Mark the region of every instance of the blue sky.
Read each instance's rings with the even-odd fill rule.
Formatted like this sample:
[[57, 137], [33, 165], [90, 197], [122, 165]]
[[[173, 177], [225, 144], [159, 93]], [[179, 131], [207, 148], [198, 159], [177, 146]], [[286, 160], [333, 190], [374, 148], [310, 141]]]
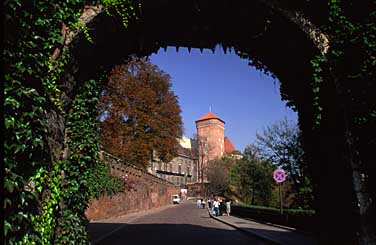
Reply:
[[201, 53], [199, 49], [192, 49], [190, 54], [187, 48], [180, 48], [178, 53], [174, 47], [168, 47], [166, 52], [161, 48], [157, 54], [151, 55], [151, 62], [159, 66], [159, 68], [171, 76], [172, 89], [179, 99], [184, 127], [184, 135], [190, 137], [196, 132], [195, 121], [208, 112], [211, 105], [211, 111], [225, 121], [225, 135], [229, 137], [237, 150], [243, 151], [246, 145], [251, 143], [255, 140], [256, 132], [260, 132], [262, 128], [286, 117], [290, 120], [297, 122], [297, 114], [285, 106], [285, 102], [281, 100], [279, 90], [279, 81], [265, 75], [253, 67], [248, 66], [248, 61], [240, 58], [232, 51], [225, 54], [218, 45], [214, 53], [210, 50], [205, 50]]

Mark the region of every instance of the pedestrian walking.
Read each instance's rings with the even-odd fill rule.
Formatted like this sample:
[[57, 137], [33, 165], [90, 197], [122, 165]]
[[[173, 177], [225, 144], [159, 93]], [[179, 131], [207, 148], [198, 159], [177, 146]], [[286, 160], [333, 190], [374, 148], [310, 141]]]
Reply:
[[219, 215], [222, 216], [225, 211], [226, 213], [226, 207], [224, 201], [221, 199], [219, 199]]
[[211, 202], [211, 211], [213, 215], [216, 215], [215, 210], [215, 204], [216, 200], [214, 198]]
[[206, 203], [204, 199], [202, 199], [201, 203], [203, 210], [205, 207]]
[[201, 208], [201, 199], [198, 199], [197, 202], [197, 207], [200, 208]]
[[227, 216], [229, 216], [231, 211], [231, 200], [227, 200], [226, 205], [226, 210]]
[[217, 200], [215, 200], [214, 203], [214, 208], [215, 216], [218, 216], [219, 214], [219, 208], [220, 202]]

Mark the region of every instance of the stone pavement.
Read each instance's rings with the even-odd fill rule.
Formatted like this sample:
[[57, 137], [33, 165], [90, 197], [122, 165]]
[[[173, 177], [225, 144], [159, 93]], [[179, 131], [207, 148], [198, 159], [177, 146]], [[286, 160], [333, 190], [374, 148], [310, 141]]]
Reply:
[[215, 219], [219, 221], [251, 235], [259, 237], [267, 241], [271, 242], [275, 244], [286, 245], [317, 245], [318, 241], [312, 236], [297, 231], [291, 228], [286, 228], [279, 226], [270, 225], [259, 223], [249, 219], [245, 219], [233, 216], [213, 216], [209, 210], [210, 216]]
[[90, 221], [88, 226], [89, 230], [89, 235], [92, 245], [110, 236], [114, 233], [121, 229], [125, 228], [128, 224], [141, 217], [155, 213], [160, 212], [166, 209], [173, 207], [175, 205], [168, 205], [163, 207], [142, 211], [133, 213], [112, 218], [94, 221]]
[[215, 220], [210, 217], [206, 209], [198, 209], [194, 202], [185, 201], [178, 205], [171, 205], [167, 207], [140, 213], [115, 218], [92, 222], [89, 223], [89, 237], [93, 245], [122, 245], [126, 244], [143, 245], [157, 244], [170, 245], [190, 245], [194, 244], [205, 245], [270, 245], [271, 243], [257, 237], [248, 235], [231, 226]]

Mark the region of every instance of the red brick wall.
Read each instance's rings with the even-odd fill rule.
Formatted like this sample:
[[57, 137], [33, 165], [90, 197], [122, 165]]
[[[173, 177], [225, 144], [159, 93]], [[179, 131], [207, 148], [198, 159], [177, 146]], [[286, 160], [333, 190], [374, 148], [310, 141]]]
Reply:
[[111, 197], [106, 195], [91, 201], [85, 213], [89, 220], [97, 220], [115, 217], [145, 210], [156, 208], [172, 204], [172, 198], [173, 194], [180, 194], [180, 188], [177, 187], [170, 183], [134, 166], [125, 164], [120, 160], [106, 153], [103, 154], [111, 169], [111, 174], [123, 178], [125, 183], [126, 190]]
[[200, 121], [196, 123], [197, 131], [197, 135], [200, 137], [206, 138], [208, 140], [209, 146], [214, 148], [210, 150], [209, 155], [209, 160], [211, 160], [222, 157], [224, 150], [224, 123], [217, 119], [210, 119], [208, 120]]
[[[202, 152], [201, 143], [199, 143], [198, 153], [199, 157], [199, 163], [200, 169], [206, 169], [208, 161], [216, 159], [220, 159], [223, 155], [224, 151], [224, 122], [217, 119], [207, 119], [209, 120], [198, 121], [196, 122], [197, 134], [199, 139], [206, 139], [208, 146], [204, 151], [209, 151], [207, 155]], [[205, 171], [203, 177], [203, 181], [206, 182], [207, 178]], [[206, 155], [203, 160], [203, 154]]]

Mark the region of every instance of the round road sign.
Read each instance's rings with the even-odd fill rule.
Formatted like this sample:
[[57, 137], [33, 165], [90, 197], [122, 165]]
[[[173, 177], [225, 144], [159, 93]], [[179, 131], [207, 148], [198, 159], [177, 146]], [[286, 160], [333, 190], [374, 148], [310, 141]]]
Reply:
[[276, 182], [280, 183], [285, 181], [286, 177], [286, 175], [285, 171], [281, 169], [278, 169], [274, 171], [273, 178], [274, 178]]

